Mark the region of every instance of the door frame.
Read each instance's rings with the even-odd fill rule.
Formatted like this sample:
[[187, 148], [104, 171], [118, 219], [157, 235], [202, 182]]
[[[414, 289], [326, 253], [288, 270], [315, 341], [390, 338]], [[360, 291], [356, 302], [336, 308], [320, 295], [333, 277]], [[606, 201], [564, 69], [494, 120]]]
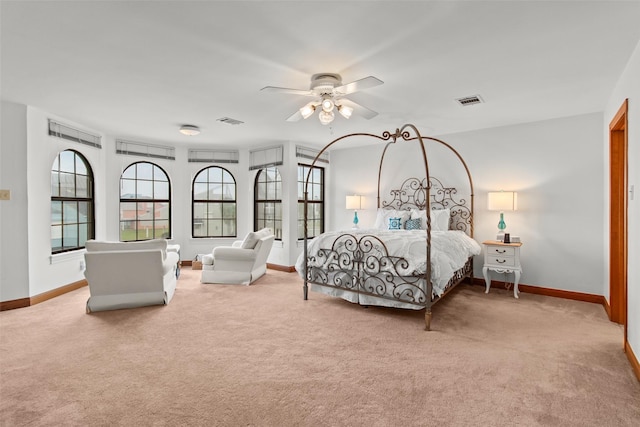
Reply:
[[609, 171], [610, 175], [609, 234], [609, 317], [611, 321], [622, 324], [624, 328], [624, 341], [627, 342], [627, 302], [628, 226], [628, 200], [627, 196], [628, 176], [628, 98], [623, 103], [609, 125]]

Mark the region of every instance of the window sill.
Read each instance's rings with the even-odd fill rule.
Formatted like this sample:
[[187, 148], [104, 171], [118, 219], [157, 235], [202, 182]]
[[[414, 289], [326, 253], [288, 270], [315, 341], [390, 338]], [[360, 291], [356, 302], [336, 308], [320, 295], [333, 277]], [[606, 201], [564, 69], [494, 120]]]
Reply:
[[49, 256], [50, 260], [50, 265], [66, 262], [83, 258], [84, 254], [86, 251], [84, 248], [79, 250], [71, 251], [58, 254], [51, 255]]

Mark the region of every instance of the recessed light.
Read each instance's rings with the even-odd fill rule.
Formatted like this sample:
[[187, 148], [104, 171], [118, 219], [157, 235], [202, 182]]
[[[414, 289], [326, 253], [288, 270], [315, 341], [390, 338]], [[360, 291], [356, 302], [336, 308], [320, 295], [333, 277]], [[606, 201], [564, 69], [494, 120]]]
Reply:
[[180, 128], [179, 132], [183, 134], [183, 135], [192, 136], [198, 135], [200, 133], [200, 129], [196, 126], [190, 125], [184, 125]]

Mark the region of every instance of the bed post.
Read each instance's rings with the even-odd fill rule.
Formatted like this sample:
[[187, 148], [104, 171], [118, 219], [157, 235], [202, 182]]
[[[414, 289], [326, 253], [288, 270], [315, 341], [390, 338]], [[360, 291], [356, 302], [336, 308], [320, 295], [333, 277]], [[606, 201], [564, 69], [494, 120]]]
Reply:
[[307, 228], [308, 202], [308, 191], [307, 187], [308, 181], [308, 176], [305, 183], [304, 194], [304, 206], [303, 210], [304, 216], [304, 245], [303, 249], [304, 257], [304, 275], [303, 296], [304, 300], [308, 300], [308, 264], [307, 260], [308, 254], [308, 232]]
[[430, 331], [430, 327], [432, 315], [431, 307], [427, 307], [426, 309], [425, 316], [425, 329], [426, 331]]

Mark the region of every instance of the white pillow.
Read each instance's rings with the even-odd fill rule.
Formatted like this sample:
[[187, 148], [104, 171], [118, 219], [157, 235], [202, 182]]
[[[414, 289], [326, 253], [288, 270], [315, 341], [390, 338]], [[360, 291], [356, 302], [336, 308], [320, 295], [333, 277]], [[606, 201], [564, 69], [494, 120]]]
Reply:
[[247, 234], [240, 247], [244, 249], [254, 249], [260, 239], [270, 236], [272, 233], [270, 228], [264, 228], [255, 232], [251, 232]]
[[446, 231], [449, 229], [450, 215], [450, 209], [438, 209], [434, 210], [431, 210], [431, 215], [433, 222], [433, 229], [437, 231]]
[[[446, 231], [449, 229], [450, 209], [435, 209], [431, 211], [431, 227], [433, 231]], [[413, 209], [411, 212], [411, 219], [416, 219], [420, 218], [422, 220], [421, 223], [422, 229], [426, 230], [427, 219], [426, 210], [417, 210]]]
[[389, 218], [400, 218], [401, 224], [401, 228], [404, 228], [404, 223], [408, 218], [410, 220], [411, 212], [407, 210], [399, 210], [385, 209], [379, 208], [378, 210], [376, 219], [374, 227], [379, 230], [389, 230]]
[[260, 240], [261, 236], [257, 233], [259, 232], [249, 232], [246, 236], [241, 245], [242, 250], [243, 249], [254, 249], [257, 243]]

